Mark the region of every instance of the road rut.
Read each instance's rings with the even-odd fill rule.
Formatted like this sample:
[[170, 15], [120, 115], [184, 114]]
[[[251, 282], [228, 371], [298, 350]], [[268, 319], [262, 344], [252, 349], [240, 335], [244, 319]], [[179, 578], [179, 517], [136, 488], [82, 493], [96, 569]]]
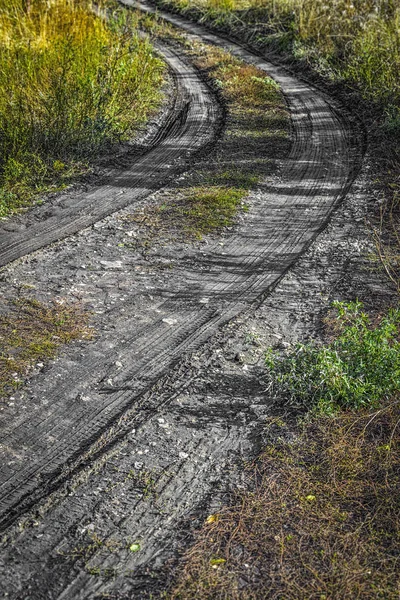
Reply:
[[[163, 285], [139, 296], [130, 297], [129, 282], [134, 274], [129, 265], [121, 265], [126, 283], [124, 297], [108, 316], [114, 331], [103, 333], [78, 360], [66, 359], [53, 366], [59, 376], [44, 375], [36, 388], [34, 381], [31, 390], [36, 399], [17, 422], [5, 419], [1, 427], [2, 445], [13, 459], [3, 461], [0, 473], [0, 521], [4, 529], [76, 472], [123, 430], [124, 415], [134, 411], [142, 425], [169, 399], [153, 394], [149, 409], [146, 394], [159, 379], [213, 335], [225, 324], [263, 297], [272, 289], [328, 222], [330, 215], [347, 193], [360, 165], [359, 145], [349, 122], [323, 94], [278, 66], [179, 17], [158, 13], [186, 31], [191, 38], [222, 46], [237, 56], [265, 71], [281, 85], [292, 116], [293, 142], [290, 154], [280, 165], [279, 176], [259, 185], [260, 202], [253, 207], [233, 233], [225, 237], [223, 246], [215, 240], [179, 263], [173, 277], [164, 279]], [[163, 178], [169, 170], [166, 165], [211, 141], [217, 110], [208, 89], [187, 66], [168, 50], [163, 51], [179, 76], [181, 84], [191, 99], [187, 118], [175, 137], [169, 137], [105, 189], [96, 190], [79, 201], [79, 212], [71, 209], [61, 227], [56, 217], [36, 227], [34, 236], [24, 232], [5, 241], [0, 250], [2, 264], [68, 235], [141, 198], [153, 190], [143, 182], [153, 173]], [[60, 597], [77, 597], [76, 587]], [[129, 198], [118, 196], [122, 189], [130, 194]], [[141, 10], [153, 10], [143, 4]], [[217, 452], [224, 453], [224, 444]]]

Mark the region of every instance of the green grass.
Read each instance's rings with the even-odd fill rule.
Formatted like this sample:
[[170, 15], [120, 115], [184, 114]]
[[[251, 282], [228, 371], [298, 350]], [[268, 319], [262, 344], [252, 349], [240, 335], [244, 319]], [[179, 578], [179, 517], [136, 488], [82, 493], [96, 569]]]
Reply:
[[55, 357], [58, 349], [61, 345], [82, 338], [89, 339], [92, 333], [88, 325], [89, 314], [84, 312], [79, 305], [71, 305], [55, 302], [47, 306], [33, 299], [27, 298], [20, 298], [9, 305], [7, 311], [0, 316], [0, 397], [6, 399], [17, 389], [22, 386], [31, 369], [36, 363]]
[[308, 409], [316, 409], [323, 412], [334, 412], [340, 409], [356, 409], [376, 406], [383, 400], [388, 400], [400, 391], [400, 345], [399, 338], [400, 308], [392, 309], [376, 323], [372, 323], [360, 302], [344, 303], [333, 303], [338, 316], [333, 321], [337, 336], [327, 344], [310, 343], [306, 344], [297, 344], [284, 355], [271, 351], [266, 355], [266, 364], [272, 392], [282, 400], [295, 405], [301, 405]]
[[112, 144], [128, 139], [159, 105], [164, 66], [148, 42], [137, 37], [135, 17], [122, 12], [107, 20], [102, 16], [93, 12], [89, 1], [67, 0], [31, 0], [29, 6], [21, 0], [0, 0], [0, 218], [31, 203], [36, 196], [46, 190], [62, 187], [73, 177], [87, 168], [87, 163]]
[[185, 233], [201, 239], [205, 235], [219, 229], [233, 225], [239, 208], [246, 209], [241, 200], [248, 194], [248, 188], [223, 186], [205, 186], [201, 187], [191, 187], [185, 190], [180, 200], [171, 202], [161, 209], [161, 220], [168, 211], [168, 220], [173, 221], [175, 224], [181, 222]]

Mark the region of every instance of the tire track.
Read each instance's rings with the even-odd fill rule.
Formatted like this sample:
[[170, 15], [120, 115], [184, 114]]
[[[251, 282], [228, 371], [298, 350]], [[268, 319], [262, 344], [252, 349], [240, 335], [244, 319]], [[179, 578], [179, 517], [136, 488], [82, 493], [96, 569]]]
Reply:
[[35, 218], [35, 209], [29, 213], [30, 219], [25, 229], [20, 232], [12, 233], [0, 229], [0, 267], [82, 230], [109, 215], [147, 196], [163, 185], [171, 175], [184, 166], [188, 158], [212, 141], [214, 128], [217, 121], [217, 110], [209, 92], [204, 84], [199, 81], [198, 75], [194, 69], [182, 61], [172, 49], [159, 45], [158, 47], [169, 67], [175, 84], [175, 100], [172, 109], [149, 145], [149, 150], [129, 168], [122, 171], [114, 177], [112, 184], [97, 188], [57, 208], [56, 213], [38, 222]]
[[[226, 240], [223, 249], [216, 243], [207, 245], [207, 251], [180, 265], [178, 277], [163, 289], [157, 291], [155, 303], [130, 317], [115, 320], [117, 332], [112, 335], [118, 346], [107, 347], [102, 338], [70, 374], [67, 365], [63, 379], [50, 379], [46, 390], [41, 390], [42, 402], [37, 410], [33, 408], [18, 424], [10, 423], [1, 428], [3, 444], [19, 453], [19, 459], [3, 464], [0, 473], [0, 519], [4, 528], [68, 477], [72, 469], [79, 467], [80, 456], [127, 411], [136, 407], [139, 413], [143, 394], [184, 355], [196, 349], [220, 327], [268, 292], [312, 242], [327, 222], [331, 213], [348, 191], [361, 158], [353, 146], [353, 133], [349, 124], [316, 89], [238, 45], [211, 34], [201, 27], [161, 12], [162, 16], [189, 32], [190, 38], [220, 45], [239, 57], [263, 69], [281, 85], [292, 115], [294, 139], [290, 155], [282, 164], [279, 178], [260, 186], [261, 200], [246, 217], [245, 222]], [[185, 125], [175, 146], [170, 139], [164, 141], [164, 158], [174, 152], [191, 151], [194, 131], [197, 143], [204, 143], [215, 112], [206, 90], [190, 73], [190, 92], [196, 91]], [[149, 153], [129, 173], [135, 186], [153, 160]], [[121, 206], [106, 199], [109, 191], [99, 190], [100, 203], [111, 211]], [[114, 368], [116, 351], [124, 369]], [[149, 194], [149, 188], [141, 187], [132, 194]], [[56, 235], [56, 222], [48, 227], [50, 235]], [[73, 220], [75, 226], [87, 217], [83, 215]], [[132, 299], [128, 297], [126, 307], [132, 307]], [[156, 168], [163, 168], [162, 156]], [[99, 218], [94, 210], [89, 218]], [[139, 323], [138, 314], [143, 316], [143, 325]], [[151, 11], [149, 7], [140, 4], [141, 9]], [[108, 378], [113, 385], [104, 386]]]

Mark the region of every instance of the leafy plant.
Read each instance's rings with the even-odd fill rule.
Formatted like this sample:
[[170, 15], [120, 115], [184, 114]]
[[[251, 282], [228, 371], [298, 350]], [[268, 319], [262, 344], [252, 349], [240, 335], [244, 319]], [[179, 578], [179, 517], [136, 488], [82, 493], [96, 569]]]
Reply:
[[398, 339], [400, 316], [400, 308], [393, 309], [374, 326], [364, 310], [361, 302], [336, 302], [332, 305], [337, 312], [336, 330], [338, 336], [328, 344], [322, 345], [312, 342], [307, 344], [297, 344], [283, 356], [271, 350], [266, 354], [266, 363], [273, 392], [291, 403], [332, 413], [339, 408], [359, 408], [365, 406], [375, 406], [384, 399], [389, 398], [400, 391], [400, 343]]

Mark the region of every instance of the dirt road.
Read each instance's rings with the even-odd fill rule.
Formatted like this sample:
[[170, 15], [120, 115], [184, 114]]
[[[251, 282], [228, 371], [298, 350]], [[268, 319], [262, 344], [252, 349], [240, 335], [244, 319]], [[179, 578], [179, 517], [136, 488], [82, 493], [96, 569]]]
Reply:
[[[220, 238], [188, 246], [178, 242], [158, 251], [149, 262], [120, 250], [119, 216], [146, 203], [146, 197], [184, 167], [188, 156], [211, 143], [218, 128], [219, 110], [216, 99], [192, 67], [167, 48], [160, 48], [175, 75], [176, 91], [174, 107], [149, 145], [150, 149], [110, 183], [74, 199], [67, 197], [49, 212], [43, 207], [18, 224], [21, 229], [2, 235], [0, 262], [5, 266], [2, 287], [10, 290], [15, 282], [34, 284], [45, 298], [73, 291], [94, 308], [97, 339], [69, 350], [32, 380], [22, 402], [8, 404], [1, 414], [0, 517], [5, 541], [2, 556], [6, 598], [145, 598], [158, 569], [162, 568], [178, 542], [176, 526], [218, 486], [223, 489], [238, 456], [249, 456], [258, 442], [261, 424], [269, 409], [263, 388], [256, 375], [245, 376], [234, 367], [230, 376], [218, 381], [218, 351], [239, 315], [251, 314], [313, 242], [350, 189], [361, 164], [361, 142], [348, 121], [325, 95], [272, 63], [181, 18], [161, 14], [187, 32], [190, 38], [218, 45], [267, 72], [281, 85], [292, 117], [292, 147], [289, 155], [279, 166], [279, 174], [261, 183], [250, 199], [250, 209], [234, 229]], [[7, 263], [35, 251], [34, 255], [14, 264]], [[211, 391], [207, 375], [209, 371], [215, 374]]]

